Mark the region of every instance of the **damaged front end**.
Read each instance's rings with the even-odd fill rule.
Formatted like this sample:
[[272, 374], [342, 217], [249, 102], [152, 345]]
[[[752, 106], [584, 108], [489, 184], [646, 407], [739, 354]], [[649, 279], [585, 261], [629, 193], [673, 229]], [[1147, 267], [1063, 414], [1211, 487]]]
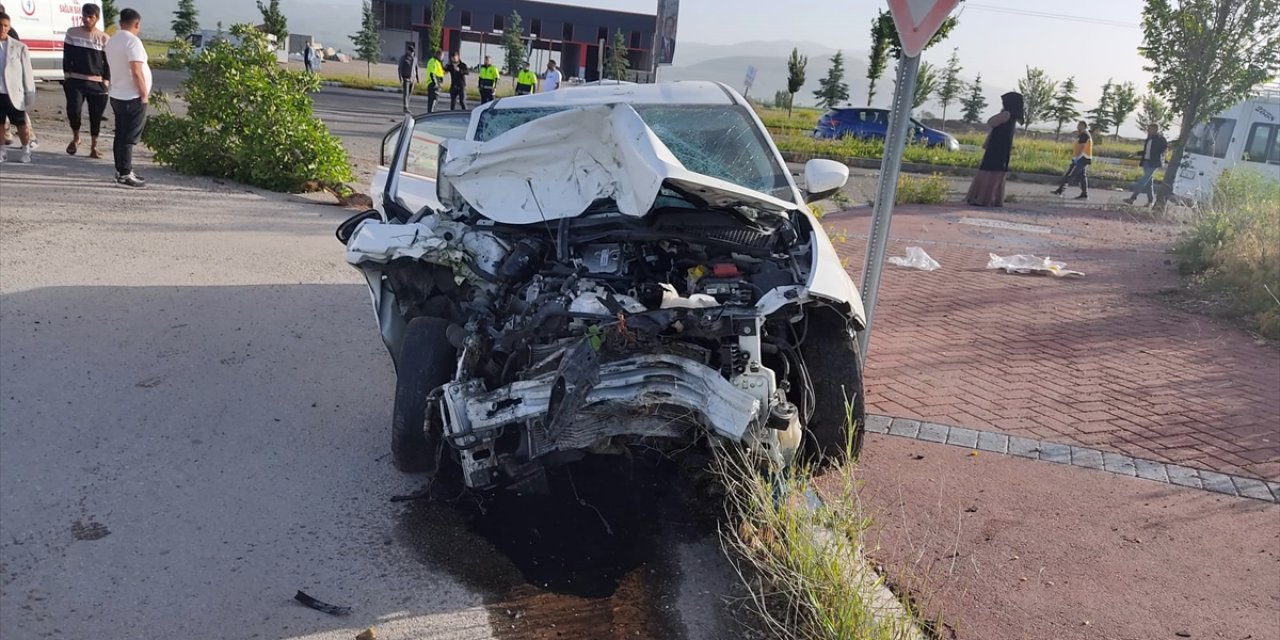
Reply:
[[[578, 176], [587, 167], [615, 167], [568, 194], [538, 188], [536, 179], [526, 179], [526, 199], [509, 192], [520, 184], [484, 177], [510, 174], [497, 163], [506, 135], [488, 144], [452, 144], [441, 177], [447, 211], [423, 211], [404, 222], [363, 221], [349, 237], [346, 259], [367, 277], [383, 336], [400, 374], [420, 366], [405, 337], [415, 318], [434, 318], [430, 350], [448, 350], [450, 366], [421, 395], [425, 406], [422, 445], [457, 459], [467, 487], [540, 486], [545, 468], [593, 453], [624, 453], [634, 445], [675, 452], [693, 446], [744, 445], [775, 468], [790, 464], [800, 450], [804, 427], [820, 411], [803, 345], [812, 314], [828, 314], [850, 339], [854, 325], [847, 311], [810, 295], [817, 231], [789, 203], [684, 171], [662, 155], [661, 141], [630, 138], [626, 149], [607, 144], [627, 131], [644, 135], [648, 128], [624, 106], [580, 110], [571, 125], [581, 130], [595, 116], [604, 153], [627, 153], [636, 157], [576, 157], [560, 170]], [[544, 133], [561, 125], [555, 115], [537, 123]], [[397, 404], [419, 396], [399, 388]]]

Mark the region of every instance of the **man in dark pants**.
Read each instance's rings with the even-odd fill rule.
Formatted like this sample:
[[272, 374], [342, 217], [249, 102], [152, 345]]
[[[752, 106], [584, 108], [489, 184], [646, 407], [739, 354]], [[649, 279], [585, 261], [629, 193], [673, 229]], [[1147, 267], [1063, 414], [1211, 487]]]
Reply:
[[144, 187], [146, 183], [134, 173], [132, 162], [133, 147], [139, 141], [146, 123], [150, 92], [152, 87], [152, 78], [145, 47], [137, 35], [140, 30], [140, 13], [127, 7], [119, 14], [119, 30], [107, 42], [105, 49], [108, 67], [114, 71], [109, 89], [109, 94], [116, 125], [115, 139], [113, 147], [117, 183], [132, 187]]
[[460, 104], [462, 110], [466, 110], [466, 76], [469, 72], [469, 67], [461, 61], [459, 53], [454, 52], [446, 69], [450, 76], [450, 110], [456, 110]]
[[97, 27], [101, 11], [98, 5], [86, 3], [82, 8], [83, 26], [76, 26], [68, 29], [65, 36], [63, 53], [64, 89], [68, 122], [73, 133], [73, 139], [66, 150], [69, 155], [75, 155], [81, 140], [81, 114], [84, 104], [88, 103], [88, 109], [91, 141], [89, 154], [91, 158], [101, 158], [98, 143], [101, 123], [109, 100], [107, 88], [110, 76], [105, 53], [105, 46], [110, 36]]
[[412, 43], [406, 43], [405, 52], [399, 60], [398, 71], [402, 89], [403, 113], [410, 113], [410, 98], [413, 92], [414, 85], [420, 81], [420, 77], [418, 69], [415, 47]]
[[498, 69], [492, 64], [490, 56], [485, 56], [483, 63], [479, 68], [478, 77], [478, 83], [481, 105], [493, 100], [499, 75]]
[[428, 113], [433, 113], [435, 105], [439, 97], [439, 89], [443, 84], [444, 74], [445, 76], [444, 67], [440, 60], [440, 51], [435, 51], [427, 62], [426, 67], [428, 78], [428, 86], [427, 90], [428, 102]]
[[1143, 176], [1133, 186], [1131, 197], [1124, 199], [1127, 204], [1133, 205], [1140, 193], [1145, 193], [1148, 205], [1152, 205], [1155, 199], [1154, 186], [1154, 174], [1163, 164], [1163, 159], [1168, 147], [1168, 142], [1160, 131], [1159, 125], [1154, 123], [1147, 126], [1148, 135], [1143, 147], [1140, 164], [1143, 169]]

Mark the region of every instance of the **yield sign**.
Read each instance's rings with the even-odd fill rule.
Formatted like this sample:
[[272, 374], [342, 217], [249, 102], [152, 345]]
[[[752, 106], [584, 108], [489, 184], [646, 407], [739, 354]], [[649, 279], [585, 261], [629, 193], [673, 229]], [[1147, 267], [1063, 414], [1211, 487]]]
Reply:
[[904, 55], [908, 57], [918, 56], [960, 0], [888, 0], [888, 4], [904, 50]]

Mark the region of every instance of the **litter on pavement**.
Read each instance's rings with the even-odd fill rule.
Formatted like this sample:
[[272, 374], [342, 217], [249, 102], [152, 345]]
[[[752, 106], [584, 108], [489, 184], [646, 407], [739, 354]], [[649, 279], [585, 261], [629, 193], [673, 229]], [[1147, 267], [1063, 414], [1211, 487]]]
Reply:
[[1066, 263], [1052, 260], [1048, 257], [1040, 258], [1033, 255], [1017, 255], [1002, 257], [995, 254], [990, 254], [986, 269], [1003, 269], [1008, 273], [1047, 275], [1057, 277], [1073, 276], [1077, 277], [1086, 275], [1082, 272], [1066, 269]]
[[906, 251], [907, 255], [906, 257], [893, 256], [888, 258], [888, 263], [895, 265], [929, 271], [940, 269], [940, 264], [929, 256], [921, 247], [907, 247]]
[[295, 596], [295, 600], [310, 608], [335, 616], [345, 616], [351, 614], [351, 608], [346, 606], [341, 606], [329, 604], [319, 600], [299, 590]]

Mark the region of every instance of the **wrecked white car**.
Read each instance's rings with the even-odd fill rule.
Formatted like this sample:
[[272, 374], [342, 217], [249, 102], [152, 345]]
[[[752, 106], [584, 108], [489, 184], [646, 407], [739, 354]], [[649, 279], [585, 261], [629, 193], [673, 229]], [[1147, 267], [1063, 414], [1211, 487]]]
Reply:
[[435, 473], [447, 459], [459, 463], [467, 487], [539, 487], [547, 467], [593, 454], [626, 453], [630, 445], [670, 450], [727, 444], [749, 448], [777, 466], [786, 466], [801, 452], [817, 457], [861, 448], [862, 382], [854, 334], [864, 326], [861, 302], [830, 242], [805, 202], [841, 188], [849, 175], [843, 164], [813, 160], [805, 167], [806, 196], [795, 183], [763, 126], [741, 96], [714, 82], [590, 87], [494, 101], [470, 113], [411, 117], [389, 135], [373, 196], [379, 208], [349, 219], [337, 230], [349, 263], [367, 277], [380, 332], [396, 366], [397, 380], [391, 442], [394, 462], [402, 471]]

